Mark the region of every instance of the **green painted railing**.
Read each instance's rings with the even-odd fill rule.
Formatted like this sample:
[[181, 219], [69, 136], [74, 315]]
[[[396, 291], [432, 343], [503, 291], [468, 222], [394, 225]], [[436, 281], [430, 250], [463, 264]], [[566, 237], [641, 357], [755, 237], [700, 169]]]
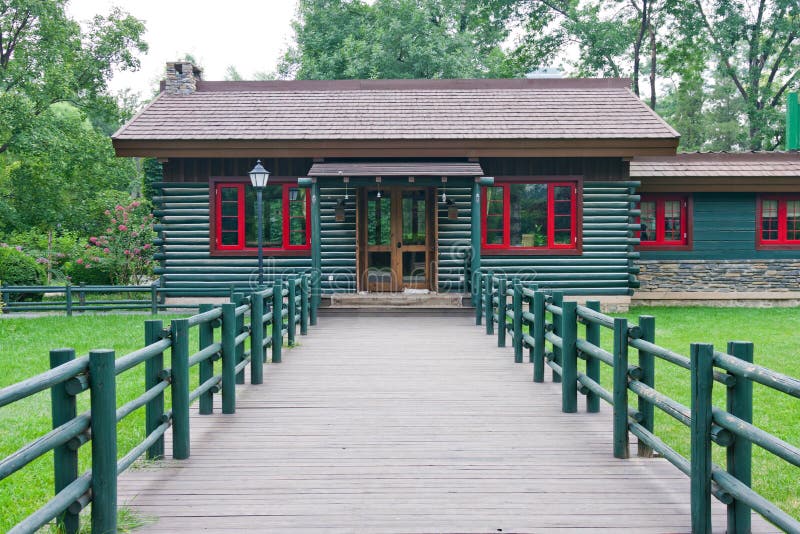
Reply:
[[[585, 307], [564, 299], [560, 292], [546, 293], [512, 280], [487, 273], [480, 278], [483, 318], [476, 316], [476, 325], [484, 321], [487, 334], [497, 335], [499, 347], [505, 346], [507, 334], [511, 339], [516, 363], [521, 363], [526, 349], [533, 364], [533, 382], [544, 382], [545, 366], [551, 367], [553, 381], [561, 383], [562, 412], [576, 413], [578, 393], [586, 396], [587, 412], [599, 412], [601, 399], [613, 407], [613, 455], [618, 458], [629, 458], [629, 433], [638, 437], [638, 456], [651, 457], [657, 452], [690, 478], [692, 530], [695, 534], [711, 533], [711, 495], [728, 506], [727, 532], [750, 532], [751, 508], [785, 532], [800, 533], [800, 523], [751, 488], [752, 444], [795, 466], [800, 466], [800, 449], [753, 425], [753, 405], [752, 386], [754, 382], [800, 399], [800, 380], [754, 364], [752, 342], [729, 342], [725, 353], [716, 351], [711, 344], [691, 343], [689, 358], [655, 344], [655, 317], [640, 316], [637, 325], [630, 325], [627, 319], [611, 317], [600, 312], [600, 302], [590, 300]], [[656, 357], [690, 372], [691, 406], [686, 406], [654, 389]], [[654, 429], [654, 412], [657, 408], [690, 428], [691, 460], [683, 456], [660, 439]], [[711, 400], [715, 382], [726, 388], [726, 410], [715, 407]], [[712, 442], [726, 449], [726, 468], [722, 468], [711, 462]], [[610, 390], [601, 385], [600, 367], [603, 363], [612, 369], [613, 382]], [[612, 351], [603, 350], [600, 340], [603, 329], [613, 331]], [[629, 361], [629, 349], [637, 349], [637, 362]], [[578, 324], [585, 325], [585, 339], [578, 338]], [[636, 406], [629, 405], [629, 392], [636, 394]], [[579, 369], [578, 360], [585, 360], [584, 370]]]
[[[306, 335], [309, 321], [310, 294], [308, 274], [275, 282], [273, 287], [247, 295], [234, 293], [230, 303], [219, 305], [200, 305], [200, 313], [187, 318], [172, 320], [167, 329], [160, 320], [145, 321], [145, 347], [118, 358], [112, 350], [95, 350], [77, 360], [73, 349], [52, 350], [50, 354], [51, 370], [0, 390], [0, 408], [49, 389], [51, 394], [53, 430], [0, 461], [0, 482], [50, 451], [54, 452], [55, 497], [9, 531], [16, 534], [35, 532], [55, 519], [65, 534], [78, 533], [80, 511], [91, 503], [91, 532], [115, 532], [117, 519], [117, 477], [145, 453], [150, 460], [164, 457], [164, 433], [172, 426], [172, 458], [185, 459], [190, 457], [190, 405], [197, 400], [200, 414], [212, 414], [214, 404], [213, 395], [220, 392], [222, 413], [229, 414], [236, 411], [236, 383], [244, 383], [244, 369], [249, 365], [252, 384], [262, 384], [264, 367], [270, 347], [274, 364], [280, 362], [283, 339], [287, 335], [289, 346], [295, 345], [297, 330]], [[117, 460], [117, 423], [141, 407], [145, 409], [145, 439]], [[143, 364], [145, 368], [144, 394], [118, 408], [116, 394], [117, 376]], [[91, 442], [91, 471], [78, 474], [78, 449]], [[88, 390], [91, 410], [78, 415], [76, 397]], [[198, 328], [199, 345], [196, 352], [190, 348], [189, 336], [192, 328]], [[190, 369], [198, 365], [198, 385], [190, 385]], [[170, 389], [172, 406], [167, 410], [164, 393]], [[164, 353], [168, 348], [170, 352], [169, 368], [164, 367]], [[215, 369], [218, 359], [222, 368]]]

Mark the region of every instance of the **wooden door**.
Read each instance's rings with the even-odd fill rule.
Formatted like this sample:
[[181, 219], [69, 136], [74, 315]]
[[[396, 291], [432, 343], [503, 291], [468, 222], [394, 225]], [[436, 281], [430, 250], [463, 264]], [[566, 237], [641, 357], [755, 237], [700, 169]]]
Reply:
[[426, 188], [385, 187], [369, 189], [365, 192], [361, 206], [361, 235], [359, 241], [362, 250], [359, 255], [363, 260], [360, 288], [372, 292], [399, 292], [406, 288], [417, 289], [430, 289], [431, 285], [433, 229], [432, 192]]

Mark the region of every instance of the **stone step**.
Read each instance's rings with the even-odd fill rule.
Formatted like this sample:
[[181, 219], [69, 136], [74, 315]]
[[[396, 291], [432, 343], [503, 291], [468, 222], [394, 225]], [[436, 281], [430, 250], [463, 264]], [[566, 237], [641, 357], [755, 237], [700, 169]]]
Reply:
[[469, 295], [454, 293], [361, 293], [357, 294], [334, 294], [323, 298], [323, 306], [333, 309], [341, 308], [352, 309], [454, 309], [469, 308], [471, 304]]

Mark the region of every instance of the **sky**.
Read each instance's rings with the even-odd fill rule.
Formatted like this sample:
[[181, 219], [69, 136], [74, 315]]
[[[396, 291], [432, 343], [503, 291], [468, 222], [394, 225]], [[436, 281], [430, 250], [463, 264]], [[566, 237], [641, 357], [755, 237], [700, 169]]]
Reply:
[[163, 77], [166, 62], [182, 58], [187, 53], [193, 55], [203, 69], [203, 78], [207, 80], [223, 80], [228, 65], [234, 65], [245, 79], [260, 71], [270, 72], [275, 70], [279, 59], [292, 39], [291, 21], [295, 13], [296, 0], [226, 0], [222, 3], [203, 0], [70, 0], [67, 9], [70, 16], [77, 21], [85, 21], [97, 14], [107, 14], [115, 6], [144, 21], [147, 29], [144, 39], [149, 45], [148, 54], [140, 55], [141, 69], [135, 72], [122, 72], [115, 75], [110, 84], [111, 91], [116, 92], [128, 88], [147, 99], [152, 95]]

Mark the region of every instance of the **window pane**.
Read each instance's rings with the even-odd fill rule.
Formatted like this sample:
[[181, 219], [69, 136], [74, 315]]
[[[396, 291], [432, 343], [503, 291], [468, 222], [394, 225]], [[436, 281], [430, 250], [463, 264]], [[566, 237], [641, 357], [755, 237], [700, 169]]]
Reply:
[[762, 203], [761, 223], [762, 227], [762, 240], [778, 240], [778, 200], [763, 200]]
[[[279, 185], [265, 187], [263, 191], [263, 246], [267, 248], [283, 248], [283, 216], [282, 199], [283, 187]], [[250, 186], [246, 186], [245, 191], [245, 241], [246, 247], [258, 247], [256, 201], [256, 191]]]
[[369, 245], [385, 245], [389, 244], [391, 233], [391, 193], [387, 191], [382, 192], [380, 199], [377, 191], [369, 191], [367, 198], [367, 240]]
[[220, 226], [221, 230], [220, 243], [226, 246], [235, 246], [239, 245], [238, 234], [239, 216], [238, 218], [239, 208], [238, 198], [239, 192], [239, 187], [222, 187], [220, 191]]
[[306, 200], [307, 189], [293, 188], [289, 188], [289, 195], [290, 225], [290, 245], [306, 245], [306, 227], [307, 223], [306, 208], [307, 205]]
[[668, 200], [664, 202], [664, 241], [681, 241], [683, 233], [682, 229], [681, 212], [681, 201], [677, 200]]
[[644, 201], [640, 203], [640, 208], [641, 214], [640, 221], [644, 228], [641, 232], [640, 239], [642, 242], [649, 241], [656, 241], [656, 203], [652, 201]]
[[786, 221], [787, 229], [787, 240], [793, 241], [800, 240], [800, 200], [791, 200], [786, 201], [787, 211], [787, 217]]
[[485, 188], [486, 200], [486, 244], [503, 244], [504, 224], [503, 210], [504, 194], [504, 187], [493, 186]]
[[572, 224], [573, 215], [572, 208], [572, 186], [554, 186], [554, 244], [559, 245], [573, 245]]
[[426, 210], [425, 191], [408, 191], [402, 193], [402, 241], [404, 245], [424, 245], [426, 242], [426, 218], [425, 214]]
[[548, 243], [547, 210], [547, 184], [510, 184], [510, 247], [546, 247]]

